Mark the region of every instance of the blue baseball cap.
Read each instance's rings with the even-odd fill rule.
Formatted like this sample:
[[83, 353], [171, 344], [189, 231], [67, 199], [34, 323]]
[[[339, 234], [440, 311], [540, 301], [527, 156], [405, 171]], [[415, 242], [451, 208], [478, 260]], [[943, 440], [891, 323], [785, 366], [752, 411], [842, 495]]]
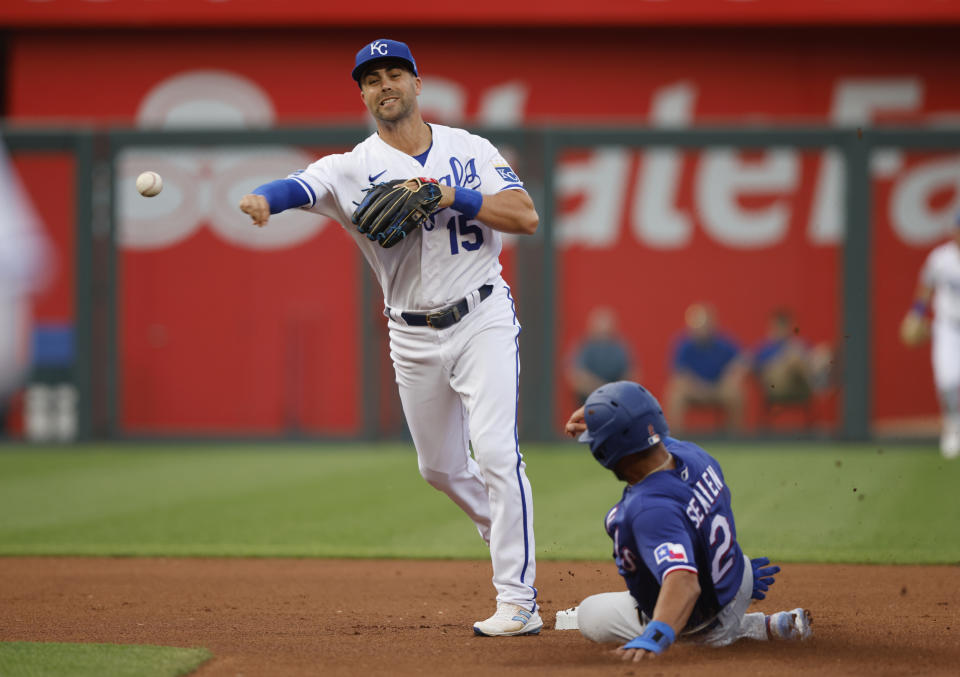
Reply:
[[362, 75], [373, 61], [398, 60], [406, 63], [412, 71], [414, 75], [418, 76], [417, 67], [409, 48], [405, 43], [388, 39], [377, 39], [362, 48], [356, 55], [355, 66], [352, 72], [353, 79], [359, 83]]

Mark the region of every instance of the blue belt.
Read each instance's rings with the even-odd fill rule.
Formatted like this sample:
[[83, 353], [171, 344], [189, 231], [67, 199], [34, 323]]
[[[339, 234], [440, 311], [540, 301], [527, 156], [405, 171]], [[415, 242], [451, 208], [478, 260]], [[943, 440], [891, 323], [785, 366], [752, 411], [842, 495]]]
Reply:
[[[409, 326], [428, 326], [435, 329], [442, 329], [447, 328], [459, 322], [469, 311], [469, 305], [467, 297], [454, 304], [436, 312], [425, 314], [406, 312], [401, 312], [400, 316]], [[477, 290], [481, 302], [491, 295], [494, 286], [488, 284], [482, 286]]]

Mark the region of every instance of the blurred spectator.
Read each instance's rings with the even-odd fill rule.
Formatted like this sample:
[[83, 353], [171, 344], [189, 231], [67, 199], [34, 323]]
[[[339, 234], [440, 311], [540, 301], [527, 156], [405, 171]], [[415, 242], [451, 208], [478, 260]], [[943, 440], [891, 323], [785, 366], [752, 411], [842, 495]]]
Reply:
[[626, 341], [620, 336], [617, 325], [617, 317], [611, 308], [604, 306], [596, 306], [588, 313], [585, 334], [568, 363], [566, 374], [567, 381], [574, 393], [578, 406], [582, 404], [591, 392], [605, 383], [623, 380], [636, 380], [632, 370], [632, 359]]
[[830, 384], [832, 355], [830, 347], [824, 344], [812, 347], [798, 337], [792, 314], [788, 309], [781, 308], [773, 311], [770, 317], [767, 338], [758, 345], [753, 354], [753, 368], [764, 389], [764, 396], [768, 402], [803, 402], [811, 398], [814, 392], [825, 390]]
[[47, 246], [35, 211], [20, 183], [4, 145], [0, 142], [0, 203], [3, 207], [0, 213], [0, 439], [6, 435], [7, 409], [11, 398], [23, 383], [30, 366], [31, 324], [30, 295], [39, 288], [45, 268]]
[[744, 409], [744, 378], [748, 372], [748, 364], [737, 343], [727, 336], [717, 331], [715, 313], [711, 307], [698, 303], [690, 306], [685, 313], [686, 332], [680, 339], [675, 349], [672, 366], [673, 372], [668, 381], [666, 389], [667, 413], [673, 429], [679, 432], [684, 427], [687, 410], [692, 407], [707, 407], [718, 408], [723, 412], [728, 429], [736, 431], [743, 429]]

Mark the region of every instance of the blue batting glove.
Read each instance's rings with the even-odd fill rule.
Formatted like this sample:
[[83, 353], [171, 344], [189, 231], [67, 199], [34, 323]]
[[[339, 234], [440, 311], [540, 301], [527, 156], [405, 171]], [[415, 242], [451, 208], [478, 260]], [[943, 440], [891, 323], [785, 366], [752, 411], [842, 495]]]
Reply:
[[781, 571], [780, 567], [775, 565], [769, 567], [770, 561], [766, 556], [750, 560], [753, 571], [753, 589], [751, 597], [758, 600], [765, 599], [765, 593], [775, 581], [774, 576]]

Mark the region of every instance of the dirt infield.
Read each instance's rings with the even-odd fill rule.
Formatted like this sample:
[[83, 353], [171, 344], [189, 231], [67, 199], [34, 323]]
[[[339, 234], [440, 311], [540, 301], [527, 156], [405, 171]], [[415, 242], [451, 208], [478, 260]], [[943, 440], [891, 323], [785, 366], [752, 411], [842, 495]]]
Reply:
[[540, 636], [501, 639], [474, 637], [470, 625], [493, 611], [489, 562], [334, 560], [0, 558], [0, 640], [125, 643], [208, 647], [217, 657], [194, 674], [203, 677], [334, 675], [478, 675], [509, 674], [566, 676], [583, 675], [686, 675], [704, 670], [714, 674], [761, 675], [943, 675], [960, 673], [960, 567], [786, 565], [768, 599], [754, 607], [766, 611], [803, 605], [813, 611], [815, 635], [810, 642], [796, 645], [743, 641], [722, 650], [678, 645], [658, 661], [643, 665], [623, 664], [603, 648], [587, 641], [576, 631], [552, 631], [554, 611], [571, 606], [592, 592], [622, 589], [612, 563], [540, 562], [538, 576], [545, 626]]

